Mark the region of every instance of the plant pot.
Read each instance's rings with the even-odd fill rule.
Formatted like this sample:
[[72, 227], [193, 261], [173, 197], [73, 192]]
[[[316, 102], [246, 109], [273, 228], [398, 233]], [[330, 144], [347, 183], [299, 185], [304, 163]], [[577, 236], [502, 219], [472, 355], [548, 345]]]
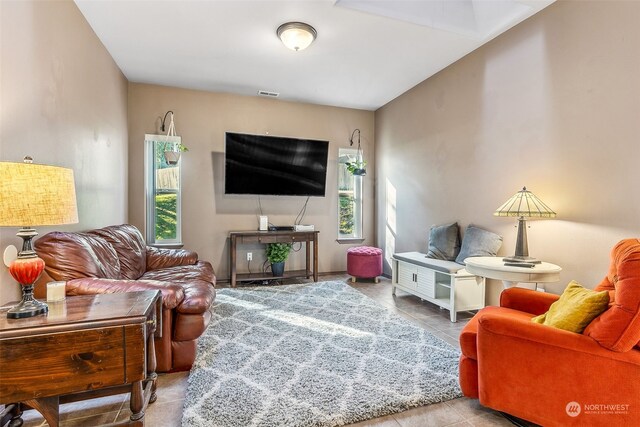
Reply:
[[362, 176], [366, 175], [366, 169], [362, 168], [363, 169], [356, 169], [353, 171], [353, 175], [358, 176]]
[[182, 154], [178, 151], [164, 151], [164, 156], [166, 161], [168, 165], [176, 165], [178, 162], [180, 158], [180, 154]]
[[276, 263], [272, 263], [271, 266], [272, 273], [274, 277], [280, 277], [284, 275], [284, 269], [285, 263], [284, 261]]

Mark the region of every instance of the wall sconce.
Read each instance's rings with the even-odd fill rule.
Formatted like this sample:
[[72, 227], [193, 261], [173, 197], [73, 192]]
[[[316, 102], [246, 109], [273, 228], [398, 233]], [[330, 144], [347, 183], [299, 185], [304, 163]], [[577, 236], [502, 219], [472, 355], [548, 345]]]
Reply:
[[350, 146], [353, 146], [355, 133], [358, 132], [358, 137], [356, 158], [354, 162], [349, 162], [345, 163], [348, 171], [356, 176], [362, 176], [366, 175], [366, 161], [364, 161], [361, 147], [360, 134], [360, 129], [355, 129], [352, 134], [350, 138]]
[[299, 51], [306, 49], [314, 41], [317, 36], [317, 31], [311, 26], [305, 23], [299, 22], [288, 22], [279, 26], [276, 32], [278, 36], [286, 47], [292, 50]]

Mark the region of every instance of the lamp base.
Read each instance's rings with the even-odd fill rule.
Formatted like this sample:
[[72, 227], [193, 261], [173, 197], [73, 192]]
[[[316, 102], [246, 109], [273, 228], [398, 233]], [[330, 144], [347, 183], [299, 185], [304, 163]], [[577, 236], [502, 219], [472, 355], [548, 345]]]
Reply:
[[48, 313], [48, 305], [33, 298], [33, 285], [29, 285], [27, 286], [23, 286], [23, 297], [20, 303], [7, 311], [7, 318], [15, 319], [31, 317]]

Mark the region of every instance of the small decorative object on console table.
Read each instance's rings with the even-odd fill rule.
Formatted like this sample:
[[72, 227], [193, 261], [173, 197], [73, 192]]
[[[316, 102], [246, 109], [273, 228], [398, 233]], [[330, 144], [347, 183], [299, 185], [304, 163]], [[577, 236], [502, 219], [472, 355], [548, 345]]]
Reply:
[[18, 253], [18, 257], [9, 266], [10, 273], [17, 282], [21, 284], [23, 293], [21, 302], [7, 312], [7, 318], [25, 318], [47, 313], [48, 305], [33, 298], [33, 286], [45, 267], [44, 261], [38, 257], [32, 246], [32, 238], [38, 235], [33, 226], [56, 225], [77, 223], [78, 219], [73, 171], [70, 169], [52, 166], [32, 164], [33, 158], [26, 156], [23, 163], [0, 162], [0, 226], [21, 227], [17, 235], [23, 239], [22, 250]]
[[505, 265], [500, 257], [469, 257], [464, 260], [468, 272], [475, 275], [491, 279], [502, 280], [505, 288], [514, 287], [516, 283], [534, 283], [533, 289], [537, 288], [537, 283], [551, 283], [559, 281], [562, 268], [554, 264], [544, 262], [540, 262], [531, 267], [522, 267]]
[[531, 267], [542, 262], [532, 257], [529, 257], [526, 227], [526, 218], [554, 218], [557, 214], [532, 193], [524, 187], [494, 212], [494, 216], [511, 217], [518, 217], [518, 232], [515, 252], [514, 256], [504, 258], [505, 265], [524, 267]]

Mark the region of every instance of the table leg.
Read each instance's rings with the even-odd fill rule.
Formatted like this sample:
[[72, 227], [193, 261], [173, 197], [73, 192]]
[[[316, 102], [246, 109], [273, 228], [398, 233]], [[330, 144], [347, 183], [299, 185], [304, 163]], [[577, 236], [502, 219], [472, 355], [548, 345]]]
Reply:
[[7, 420], [10, 416], [10, 419], [7, 425], [9, 427], [21, 427], [23, 424], [22, 416], [23, 412], [22, 407], [20, 403], [16, 403], [12, 404], [6, 405], [6, 412], [3, 412], [2, 420]]
[[311, 262], [310, 256], [310, 252], [311, 248], [310, 241], [307, 240], [305, 243], [306, 255], [306, 278], [308, 279], [310, 276], [310, 260]]
[[318, 238], [317, 234], [316, 234], [313, 240], [313, 276], [314, 282], [318, 282]]
[[143, 381], [137, 381], [131, 384], [130, 405], [130, 409], [132, 414], [130, 417], [130, 421], [136, 421], [141, 419], [145, 416], [144, 409], [144, 400]]
[[53, 397], [41, 398], [26, 400], [24, 403], [40, 412], [50, 427], [59, 427], [59, 399], [58, 395]]
[[157, 377], [156, 370], [157, 364], [155, 350], [155, 345], [154, 332], [157, 327], [154, 323], [148, 332], [147, 343], [147, 382], [151, 382], [151, 393], [149, 403], [155, 402], [157, 398], [156, 390], [157, 386]]
[[230, 285], [232, 288], [236, 287], [236, 279], [237, 275], [236, 264], [236, 237], [231, 235], [230, 240]]

